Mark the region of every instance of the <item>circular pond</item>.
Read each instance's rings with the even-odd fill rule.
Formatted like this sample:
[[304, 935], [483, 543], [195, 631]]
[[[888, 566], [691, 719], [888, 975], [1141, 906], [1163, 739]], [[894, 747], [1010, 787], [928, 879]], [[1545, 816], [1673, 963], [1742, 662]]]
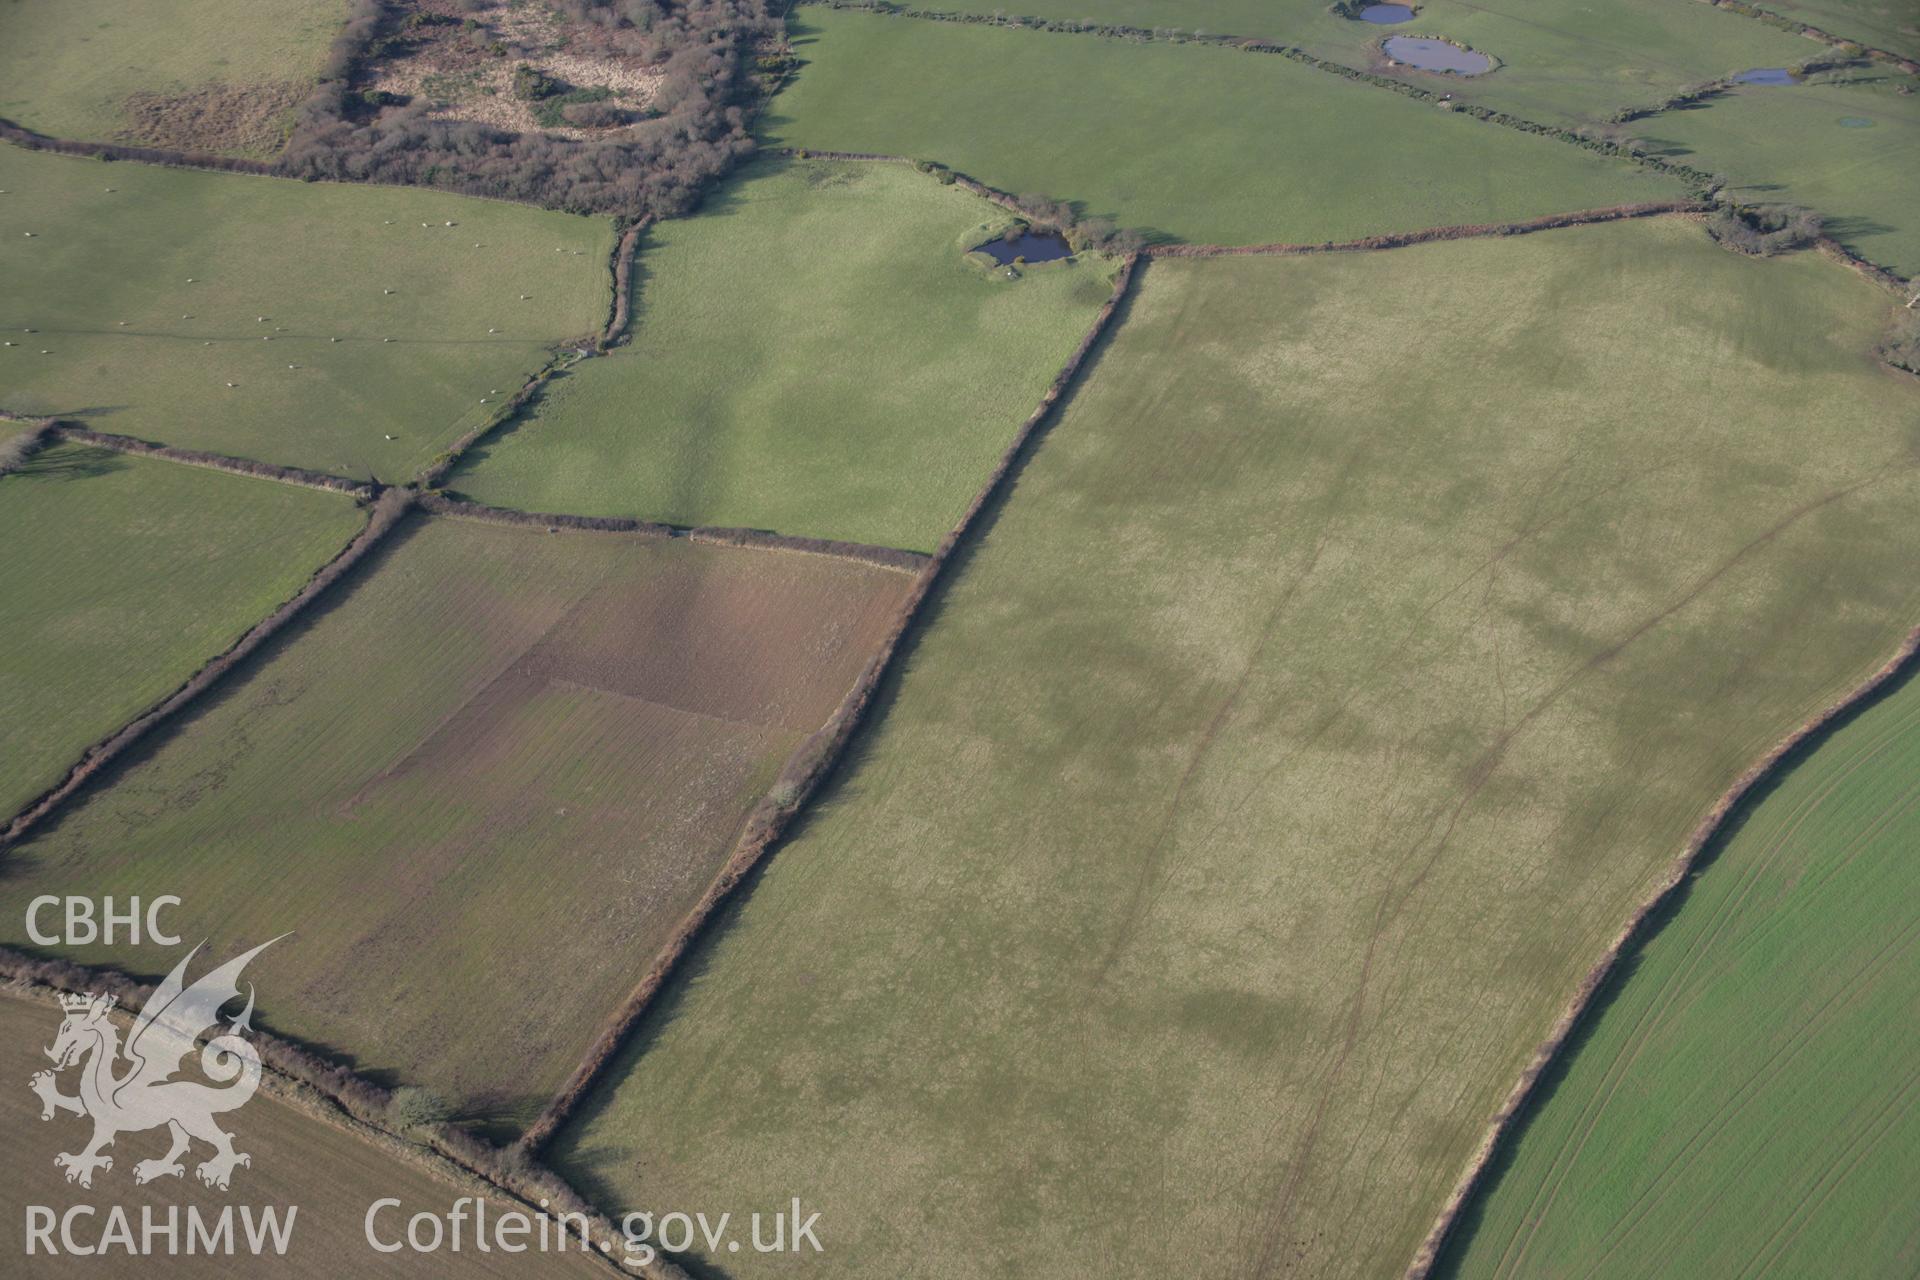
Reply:
[[1759, 85], [1791, 85], [1797, 82], [1786, 68], [1754, 68], [1736, 74], [1733, 78], [1736, 83]]
[[1029, 264], [1063, 259], [1071, 256], [1071, 247], [1060, 233], [1024, 231], [1014, 239], [998, 237], [976, 247], [974, 251], [987, 254], [998, 265], [1009, 265], [1020, 259]]
[[1379, 3], [1366, 6], [1358, 14], [1362, 20], [1371, 23], [1385, 25], [1401, 23], [1411, 20], [1415, 11], [1408, 5], [1393, 3]]
[[1384, 52], [1392, 59], [1425, 70], [1448, 72], [1466, 76], [1483, 74], [1492, 68], [1492, 60], [1485, 55], [1441, 39], [1403, 36], [1387, 38], [1383, 45]]

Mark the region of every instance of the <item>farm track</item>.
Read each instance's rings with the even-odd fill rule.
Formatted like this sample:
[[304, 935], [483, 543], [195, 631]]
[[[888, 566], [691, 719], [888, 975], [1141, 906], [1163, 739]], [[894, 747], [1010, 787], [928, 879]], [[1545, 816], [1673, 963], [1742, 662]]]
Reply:
[[1916, 628], [1881, 667], [1833, 704], [1786, 736], [1733, 783], [1696, 827], [1665, 876], [1627, 922], [1583, 980], [1494, 1117], [1476, 1153], [1406, 1272], [1407, 1280], [1427, 1280], [1455, 1226], [1477, 1192], [1502, 1145], [1514, 1140], [1542, 1079], [1572, 1043], [1575, 1033], [1622, 956], [1642, 938], [1658, 912], [1685, 884], [1698, 863], [1769, 781], [1789, 768], [1914, 663], [1920, 652], [1920, 628]]

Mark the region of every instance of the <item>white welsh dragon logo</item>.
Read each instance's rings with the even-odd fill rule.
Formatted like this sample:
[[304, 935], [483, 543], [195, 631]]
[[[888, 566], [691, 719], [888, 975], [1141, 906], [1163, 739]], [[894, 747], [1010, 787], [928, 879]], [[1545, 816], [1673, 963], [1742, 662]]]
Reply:
[[[36, 1073], [29, 1083], [43, 1103], [43, 1121], [63, 1111], [86, 1116], [95, 1123], [92, 1138], [82, 1151], [55, 1156], [68, 1181], [90, 1188], [95, 1169], [112, 1170], [113, 1158], [102, 1153], [119, 1135], [165, 1126], [171, 1134], [171, 1147], [163, 1157], [138, 1161], [133, 1170], [137, 1184], [185, 1173], [180, 1159], [195, 1138], [214, 1147], [215, 1154], [195, 1169], [201, 1182], [225, 1191], [236, 1166], [250, 1165], [250, 1157], [234, 1149], [232, 1137], [215, 1124], [216, 1115], [238, 1109], [255, 1094], [261, 1074], [261, 1060], [255, 1047], [239, 1034], [249, 1030], [255, 1000], [249, 983], [246, 1008], [222, 1030], [218, 1011], [241, 994], [236, 981], [245, 964], [277, 938], [248, 951], [186, 986], [183, 978], [197, 947], [159, 985], [134, 1021], [123, 1051], [118, 1028], [109, 1016], [117, 1001], [113, 996], [63, 995], [60, 1000], [66, 1016], [48, 1052], [55, 1069]], [[219, 1030], [201, 1049], [201, 1069], [214, 1084], [172, 1079], [204, 1031]], [[82, 1063], [77, 1096], [59, 1093], [55, 1074]]]

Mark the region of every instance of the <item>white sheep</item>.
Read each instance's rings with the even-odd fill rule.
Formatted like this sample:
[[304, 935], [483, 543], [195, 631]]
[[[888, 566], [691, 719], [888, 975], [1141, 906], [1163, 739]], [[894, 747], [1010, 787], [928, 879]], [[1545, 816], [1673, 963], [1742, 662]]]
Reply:
[[230, 381], [225, 384], [229, 389], [237, 387], [237, 384]]

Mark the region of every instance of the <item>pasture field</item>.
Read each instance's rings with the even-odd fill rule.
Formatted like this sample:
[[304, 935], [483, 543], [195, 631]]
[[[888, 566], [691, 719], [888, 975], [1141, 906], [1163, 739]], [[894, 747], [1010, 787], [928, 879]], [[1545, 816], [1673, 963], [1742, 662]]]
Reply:
[[0, 822], [60, 779], [86, 747], [156, 703], [302, 587], [309, 577], [347, 544], [363, 520], [348, 496], [69, 445], [40, 450], [0, 486], [0, 727]]
[[605, 325], [611, 295], [609, 222], [500, 203], [399, 188], [324, 184], [106, 162], [0, 147], [0, 327], [17, 346], [0, 348], [0, 409], [85, 418], [88, 426], [189, 447], [389, 481], [405, 479], [465, 431], [485, 422], [524, 379], [547, 362], [551, 345]]
[[[1820, 47], [1759, 22], [1701, 4], [1674, 4], [1659, 0], [1617, 0], [1602, 7], [1571, 0], [1430, 0], [1405, 24], [1377, 25], [1344, 17], [1317, 0], [1224, 0], [1196, 13], [1192, 6], [1161, 0], [1098, 0], [1077, 7], [1072, 0], [1026, 0], [1010, 6], [983, 0], [928, 0], [926, 8], [990, 14], [996, 10], [1061, 20], [1087, 20], [1147, 28], [1169, 27], [1286, 42], [1328, 61], [1383, 74], [1544, 123], [1573, 124], [1602, 120], [1618, 109], [1661, 101], [1681, 88], [1751, 67], [1793, 64], [1809, 58]], [[1379, 49], [1381, 39], [1398, 34], [1442, 37], [1495, 56], [1499, 68], [1481, 77], [1464, 77], [1391, 67]]]
[[1762, 8], [1817, 27], [1831, 34], [1913, 58], [1920, 58], [1920, 15], [1908, 0], [1766, 0]]
[[1732, 835], [1613, 988], [1480, 1209], [1446, 1273], [1457, 1277], [1817, 1275], [1836, 1278], [1898, 1275], [1912, 1270], [1915, 1246], [1910, 1192], [1920, 1148], [1920, 1024], [1913, 1015], [1920, 978], [1915, 852], [1920, 846], [1920, 683], [1909, 680], [1805, 757]]
[[1920, 275], [1920, 166], [1912, 162], [1920, 150], [1920, 95], [1897, 91], [1912, 78], [1877, 67], [1848, 73], [1846, 83], [1816, 81], [1791, 87], [1747, 86], [1699, 108], [1663, 113], [1633, 126], [1653, 143], [1680, 150], [1688, 163], [1730, 177], [1730, 195], [1745, 202], [1803, 204], [1824, 213], [1828, 232], [1858, 255], [1907, 276]]
[[568, 1177], [611, 1209], [808, 1194], [832, 1243], [816, 1267], [728, 1255], [728, 1275], [1401, 1275], [1504, 1095], [1586, 971], [1725, 787], [1783, 734], [1879, 666], [1917, 616], [1920, 391], [1868, 357], [1891, 303], [1874, 285], [1814, 254], [1764, 261], [1722, 251], [1687, 220], [1663, 219], [1358, 255], [1151, 261], [1116, 333], [934, 608], [847, 770], [695, 954], [552, 1153]]
[[107, 0], [8, 0], [0, 30], [0, 115], [42, 133], [75, 140], [140, 142], [270, 158], [283, 143], [297, 105], [311, 89], [349, 10], [346, 0], [154, 0], [132, 5]]
[[[180, 932], [225, 952], [292, 929], [295, 935], [253, 965], [272, 1027], [352, 1056], [361, 1070], [434, 1088], [473, 1118], [507, 1130], [545, 1103], [724, 860], [749, 808], [768, 788], [793, 746], [824, 722], [857, 677], [911, 582], [906, 574], [829, 558], [416, 516], [368, 558], [345, 594], [282, 637], [64, 819], [9, 854], [4, 941], [18, 944], [23, 903], [49, 887], [85, 883], [91, 893], [180, 895]], [[70, 958], [145, 972], [152, 952], [82, 946]]]
[[[164, 1130], [123, 1135], [113, 1148], [114, 1169], [97, 1174], [91, 1191], [68, 1184], [52, 1159], [57, 1152], [79, 1150], [91, 1127], [70, 1113], [43, 1124], [39, 1099], [24, 1086], [30, 1076], [50, 1065], [40, 1051], [52, 1042], [63, 1017], [56, 1006], [0, 992], [0, 1069], [15, 1087], [0, 1091], [0, 1127], [6, 1153], [0, 1198], [0, 1248], [9, 1256], [9, 1275], [24, 1280], [64, 1280], [68, 1277], [202, 1280], [205, 1276], [255, 1273], [269, 1266], [277, 1274], [316, 1280], [348, 1274], [367, 1280], [446, 1275], [446, 1254], [378, 1253], [366, 1244], [363, 1223], [369, 1204], [382, 1197], [399, 1197], [406, 1209], [380, 1216], [383, 1240], [403, 1233], [406, 1215], [424, 1210], [444, 1215], [466, 1190], [264, 1092], [222, 1122], [253, 1163], [236, 1171], [230, 1193], [204, 1187], [189, 1168], [183, 1179], [134, 1184], [135, 1161], [164, 1154], [167, 1144]], [[26, 1206], [31, 1203], [63, 1213], [73, 1205], [101, 1205], [93, 1218], [79, 1217], [76, 1235], [91, 1244], [106, 1227], [107, 1205], [123, 1206], [138, 1236], [143, 1208], [150, 1207], [164, 1224], [169, 1206], [180, 1206], [180, 1249], [185, 1250], [187, 1205], [211, 1223], [228, 1204], [297, 1209], [287, 1253], [268, 1262], [211, 1264], [205, 1256], [131, 1256], [117, 1249], [93, 1258], [26, 1256]], [[610, 1273], [573, 1253], [482, 1254], [472, 1248], [470, 1237], [460, 1257], [461, 1276], [603, 1277]], [[58, 1081], [63, 1094], [77, 1091], [72, 1072]], [[489, 1200], [489, 1214], [517, 1207]], [[209, 1149], [197, 1146], [191, 1161], [205, 1158]], [[245, 1240], [238, 1220], [234, 1235]]]
[[449, 484], [487, 503], [540, 511], [633, 516], [686, 525], [717, 523], [930, 551], [950, 529], [1111, 293], [1112, 262], [1089, 256], [1031, 267], [1015, 280], [966, 260], [965, 253], [1008, 223], [1001, 208], [904, 166], [766, 159], [724, 186], [696, 217], [660, 224], [640, 247], [632, 342], [550, 384], [531, 420], [473, 453]]
[[1440, 225], [1482, 223], [1683, 195], [1675, 180], [1561, 142], [1477, 121], [1281, 57], [1197, 45], [1147, 44], [803, 7], [788, 24], [805, 69], [768, 107], [759, 125], [767, 139], [785, 146], [901, 154], [945, 163], [999, 189], [1077, 201], [1088, 215], [1193, 243], [1320, 242]]

